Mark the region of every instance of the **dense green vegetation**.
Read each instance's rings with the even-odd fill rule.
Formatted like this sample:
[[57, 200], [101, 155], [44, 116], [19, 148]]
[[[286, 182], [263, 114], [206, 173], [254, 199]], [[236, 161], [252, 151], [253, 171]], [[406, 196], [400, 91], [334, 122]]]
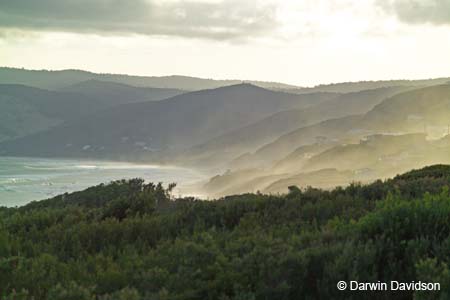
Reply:
[[[0, 287], [2, 299], [105, 299], [232, 299], [236, 300], [271, 299], [450, 299], [450, 196], [448, 187], [450, 183], [450, 166], [433, 166], [405, 174], [384, 182], [380, 181], [365, 186], [357, 184], [328, 191], [311, 188], [303, 190], [291, 186], [289, 194], [281, 196], [250, 194], [229, 197], [216, 201], [202, 201], [190, 198], [174, 199], [169, 195], [173, 185], [166, 189], [161, 185], [147, 184], [140, 180], [120, 181], [16, 208], [0, 208]], [[363, 292], [339, 291], [335, 285], [339, 280], [367, 282], [411, 281], [440, 282], [441, 292]]]

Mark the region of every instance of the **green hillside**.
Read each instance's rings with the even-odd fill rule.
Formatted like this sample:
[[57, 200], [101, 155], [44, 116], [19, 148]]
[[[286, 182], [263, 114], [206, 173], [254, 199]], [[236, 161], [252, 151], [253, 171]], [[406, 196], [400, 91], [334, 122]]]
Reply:
[[239, 84], [215, 89], [186, 93], [164, 100], [128, 104], [114, 107], [65, 123], [60, 126], [4, 144], [0, 144], [0, 154], [15, 156], [37, 156], [115, 158], [134, 160], [155, 155], [165, 155], [171, 159], [170, 154], [178, 150], [187, 148], [228, 132], [245, 126], [279, 111], [314, 106], [328, 100], [330, 96], [322, 93], [307, 95], [297, 95], [272, 91], [248, 84]]
[[319, 104], [307, 108], [284, 111], [276, 113], [245, 127], [232, 131], [189, 149], [179, 158], [180, 162], [185, 164], [189, 162], [195, 165], [205, 164], [212, 166], [218, 163], [225, 163], [245, 153], [255, 151], [260, 147], [273, 141], [280, 136], [288, 133], [294, 130], [331, 119], [339, 118], [347, 116], [368, 113], [373, 107], [389, 97], [406, 90], [411, 89], [411, 87], [402, 86], [398, 87], [382, 88], [352, 93], [344, 94], [322, 93], [324, 96], [328, 95], [330, 99]]
[[61, 92], [56, 92], [20, 85], [0, 84], [0, 141], [28, 135], [39, 131], [44, 130], [68, 120], [76, 119], [81, 116], [89, 114], [102, 109], [107, 106], [104, 102], [89, 96], [75, 93]]
[[[0, 84], [0, 141], [22, 137], [54, 127], [68, 121], [77, 120], [84, 116], [90, 115], [111, 107], [129, 103], [155, 101], [184, 93], [179, 90], [167, 89], [139, 88], [117, 83], [94, 81], [88, 81], [57, 91], [53, 91], [35, 88], [29, 86], [13, 84]], [[61, 141], [53, 141], [57, 144]]]
[[[386, 181], [377, 181], [368, 185], [353, 185], [328, 191], [311, 188], [301, 190], [292, 185], [288, 194], [280, 196], [249, 194], [228, 197], [214, 201], [202, 201], [189, 198], [175, 199], [170, 196], [170, 188], [164, 189], [161, 185], [147, 184], [140, 180], [120, 181], [16, 208], [0, 208], [0, 286], [3, 299], [91, 300], [96, 299], [136, 300], [143, 299], [293, 299], [402, 299], [450, 299], [450, 196], [448, 187], [450, 183], [450, 166], [438, 165], [407, 173]], [[335, 285], [342, 280], [364, 282], [390, 281], [440, 283], [440, 291], [391, 291], [375, 292], [339, 291]]]

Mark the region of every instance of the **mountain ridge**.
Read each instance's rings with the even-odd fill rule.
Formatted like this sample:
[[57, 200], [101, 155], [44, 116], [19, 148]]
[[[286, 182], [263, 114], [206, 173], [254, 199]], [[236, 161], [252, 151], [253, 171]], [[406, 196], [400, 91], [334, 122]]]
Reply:
[[242, 82], [250, 82], [262, 87], [269, 88], [299, 88], [292, 85], [274, 82], [235, 80], [220, 80], [192, 77], [181, 75], [159, 76], [143, 76], [122, 74], [98, 73], [88, 71], [71, 69], [63, 70], [32, 70], [4, 67], [0, 67], [0, 83], [20, 83], [31, 86], [49, 89], [59, 89], [84, 81], [91, 79], [96, 79], [104, 81], [110, 81], [122, 83], [138, 87], [169, 88], [193, 91], [197, 90], [215, 88], [222, 86], [233, 85]]
[[[313, 138], [322, 137], [326, 139], [345, 138], [355, 141], [365, 136], [379, 132], [384, 133], [402, 133], [426, 131], [430, 134], [434, 133], [440, 137], [446, 131], [450, 122], [450, 85], [445, 84], [415, 89], [398, 94], [386, 99], [365, 114], [357, 116], [340, 118], [326, 121], [292, 131], [265, 145], [235, 162], [235, 166], [244, 161], [247, 165], [253, 159], [257, 161], [275, 161], [287, 155], [298, 147], [315, 142]], [[432, 99], [433, 106], [428, 105]], [[427, 127], [428, 123], [434, 125]]]
[[[90, 116], [85, 117], [81, 120], [67, 123], [58, 128], [13, 142], [1, 145], [4, 152], [6, 147], [10, 149], [9, 154], [28, 152], [32, 149], [45, 149], [58, 156], [71, 151], [76, 148], [79, 153], [87, 154], [97, 150], [99, 155], [104, 155], [106, 150], [116, 153], [131, 153], [135, 151], [145, 154], [153, 155], [155, 151], [164, 150], [169, 153], [177, 148], [190, 146], [231, 130], [239, 128], [277, 111], [293, 108], [308, 107], [327, 100], [321, 94], [314, 96], [297, 95], [269, 90], [248, 84], [240, 84], [232, 86], [187, 93], [160, 101], [126, 104], [113, 107]], [[90, 148], [90, 151], [79, 150], [85, 147]], [[10, 148], [15, 142], [20, 143], [15, 147]]]
[[308, 126], [330, 119], [365, 113], [388, 97], [393, 95], [414, 88], [408, 87], [390, 87], [345, 94], [322, 93], [331, 96], [329, 100], [307, 108], [278, 112], [247, 126], [225, 134], [203, 144], [195, 146], [179, 158], [182, 162], [189, 158], [194, 164], [196, 160], [204, 160], [206, 157], [213, 165], [214, 161], [221, 161], [235, 157], [239, 154], [255, 151], [260, 147], [271, 142], [280, 136], [296, 129]]

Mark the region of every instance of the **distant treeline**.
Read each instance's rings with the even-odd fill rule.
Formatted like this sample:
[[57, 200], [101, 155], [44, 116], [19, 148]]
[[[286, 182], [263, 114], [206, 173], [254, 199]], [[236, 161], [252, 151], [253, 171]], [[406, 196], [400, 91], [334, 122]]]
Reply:
[[[250, 194], [228, 197], [215, 201], [203, 201], [190, 198], [173, 199], [170, 192], [174, 185], [165, 188], [160, 184], [148, 184], [139, 179], [120, 181], [16, 208], [0, 208], [0, 299], [70, 300], [207, 299], [230, 300], [329, 299], [450, 299], [450, 167], [441, 165], [410, 172], [392, 179], [367, 185], [356, 184], [328, 191], [311, 188], [302, 189], [292, 186], [288, 194], [281, 196]], [[401, 282], [439, 282], [441, 291], [370, 292], [338, 291], [337, 282], [351, 280], [362, 282], [387, 282], [394, 280]]]

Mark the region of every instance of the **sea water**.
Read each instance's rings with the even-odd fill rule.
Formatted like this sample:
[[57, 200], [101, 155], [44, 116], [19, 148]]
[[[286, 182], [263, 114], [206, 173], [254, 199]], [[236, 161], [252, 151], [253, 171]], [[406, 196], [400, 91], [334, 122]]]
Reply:
[[149, 182], [162, 182], [166, 184], [174, 182], [180, 185], [192, 183], [202, 178], [201, 174], [189, 169], [181, 168], [116, 162], [73, 160], [45, 159], [37, 158], [20, 158], [0, 157], [0, 206], [20, 206], [35, 200], [47, 199], [63, 193], [81, 190], [97, 184], [110, 182], [114, 180], [134, 178], [142, 178]]

